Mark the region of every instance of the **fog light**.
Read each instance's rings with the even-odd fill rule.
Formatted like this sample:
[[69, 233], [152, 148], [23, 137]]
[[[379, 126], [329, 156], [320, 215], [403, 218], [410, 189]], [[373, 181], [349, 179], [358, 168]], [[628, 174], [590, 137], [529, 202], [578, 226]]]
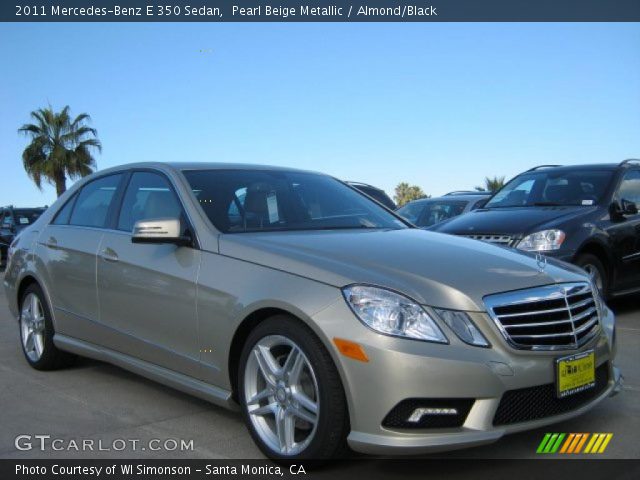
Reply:
[[429, 415], [441, 416], [446, 415], [458, 415], [458, 410], [454, 408], [427, 408], [423, 407], [421, 408], [416, 408], [411, 415], [407, 419], [408, 422], [416, 423], [420, 421], [424, 415]]

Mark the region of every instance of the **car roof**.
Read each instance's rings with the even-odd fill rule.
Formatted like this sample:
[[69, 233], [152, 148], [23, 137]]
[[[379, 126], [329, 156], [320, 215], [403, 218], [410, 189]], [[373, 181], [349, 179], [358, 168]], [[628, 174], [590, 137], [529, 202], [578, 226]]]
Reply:
[[147, 168], [165, 170], [167, 169], [180, 171], [187, 170], [261, 170], [284, 171], [304, 173], [310, 173], [323, 174], [320, 172], [286, 167], [258, 164], [238, 163], [216, 162], [134, 162], [136, 163], [123, 164], [107, 168], [95, 173], [109, 173], [134, 169], [142, 169]]
[[404, 206], [408, 205], [428, 203], [433, 203], [437, 201], [445, 201], [449, 202], [462, 201], [470, 201], [483, 199], [487, 199], [489, 197], [485, 194], [471, 194], [467, 195], [452, 195], [437, 197], [417, 199], [407, 203]]
[[320, 173], [312, 171], [287, 167], [277, 166], [258, 164], [238, 163], [212, 162], [170, 162], [166, 164], [177, 170], [260, 170], [283, 171], [306, 173]]
[[595, 170], [608, 170], [612, 171], [618, 169], [621, 165], [617, 163], [602, 163], [598, 164], [566, 165], [560, 166], [549, 166], [547, 167], [543, 166], [522, 172], [522, 174], [527, 173], [539, 172], [552, 171], [558, 171], [562, 172], [565, 171], [588, 170], [592, 171]]

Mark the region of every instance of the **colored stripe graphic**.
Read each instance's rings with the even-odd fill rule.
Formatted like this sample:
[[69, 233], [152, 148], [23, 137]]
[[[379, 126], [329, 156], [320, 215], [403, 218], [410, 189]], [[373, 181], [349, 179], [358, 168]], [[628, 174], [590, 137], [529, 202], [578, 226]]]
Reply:
[[562, 448], [559, 453], [563, 454], [566, 453], [570, 445], [573, 441], [576, 435], [575, 433], [571, 433], [568, 437], [564, 444], [563, 444]]
[[613, 434], [612, 433], [608, 433], [600, 448], [598, 452], [599, 453], [604, 453], [604, 452], [606, 449], [613, 436]]
[[536, 453], [543, 453], [545, 447], [547, 443], [551, 436], [551, 433], [547, 433], [539, 445], [537, 449]]
[[578, 454], [582, 453], [589, 454], [599, 454], [604, 453], [614, 435], [611, 433], [572, 433], [568, 434], [562, 433], [546, 433], [536, 452], [543, 454]]
[[580, 453], [583, 447], [589, 436], [589, 434], [585, 433], [583, 433], [580, 441], [576, 447], [576, 451], [573, 453], [577, 454]]
[[575, 452], [579, 443], [584, 442], [585, 436], [585, 434], [580, 433], [576, 433], [578, 434], [575, 434], [574, 439], [568, 449], [567, 454], [571, 454]]
[[586, 448], [584, 453], [589, 453], [593, 454], [598, 453], [603, 453], [608, 445], [613, 435], [614, 434], [608, 433], [599, 433], [597, 434], [593, 434], [593, 436]]
[[562, 442], [566, 435], [565, 433], [547, 433], [538, 447], [536, 452], [544, 454], [553, 454], [557, 452], [560, 447]]

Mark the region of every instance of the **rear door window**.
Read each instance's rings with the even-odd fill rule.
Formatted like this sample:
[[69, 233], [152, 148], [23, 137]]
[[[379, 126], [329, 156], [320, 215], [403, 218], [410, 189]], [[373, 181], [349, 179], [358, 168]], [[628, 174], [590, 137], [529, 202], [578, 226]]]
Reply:
[[69, 223], [70, 225], [103, 228], [106, 226], [107, 216], [119, 184], [122, 178], [122, 174], [116, 174], [100, 178], [89, 183], [83, 187], [78, 197], [72, 212]]

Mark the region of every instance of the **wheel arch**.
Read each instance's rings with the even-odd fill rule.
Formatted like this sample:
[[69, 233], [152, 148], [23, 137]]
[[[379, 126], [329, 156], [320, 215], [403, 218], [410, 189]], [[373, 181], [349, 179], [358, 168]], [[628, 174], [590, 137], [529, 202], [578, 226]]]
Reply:
[[574, 257], [576, 260], [580, 255], [587, 254], [591, 254], [598, 258], [602, 263], [605, 268], [609, 285], [613, 285], [614, 277], [615, 267], [612, 255], [605, 245], [598, 241], [593, 240], [584, 243], [577, 251]]
[[230, 345], [227, 360], [227, 366], [233, 401], [238, 401], [237, 395], [238, 387], [237, 381], [238, 377], [239, 365], [242, 349], [251, 331], [264, 321], [276, 315], [285, 315], [295, 319], [310, 329], [320, 340], [329, 353], [335, 365], [344, 387], [345, 379], [340, 365], [336, 358], [334, 349], [332, 349], [328, 339], [316, 325], [301, 312], [280, 305], [278, 306], [262, 306], [251, 311], [250, 313], [246, 314], [235, 330]]
[[45, 297], [45, 300], [48, 304], [52, 322], [55, 330], [56, 324], [55, 315], [53, 309], [53, 305], [51, 301], [50, 293], [43, 282], [39, 279], [31, 272], [26, 272], [17, 283], [16, 294], [16, 304], [18, 307], [18, 321], [20, 314], [20, 304], [23, 294], [30, 285], [37, 285], [42, 291]]

